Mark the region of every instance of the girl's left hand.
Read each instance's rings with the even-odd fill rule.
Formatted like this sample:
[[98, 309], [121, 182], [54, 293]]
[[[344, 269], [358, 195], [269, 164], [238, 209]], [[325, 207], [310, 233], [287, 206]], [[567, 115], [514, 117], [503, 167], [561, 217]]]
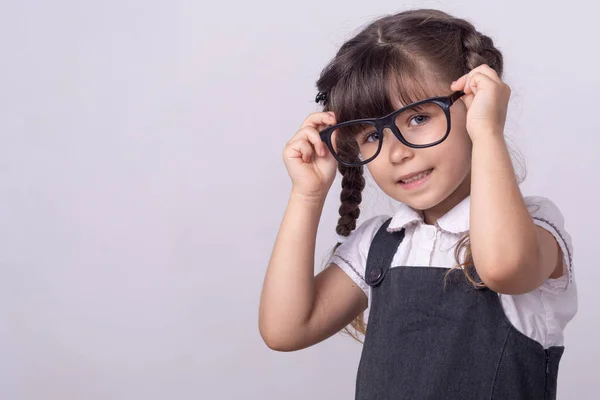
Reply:
[[467, 117], [466, 128], [472, 140], [475, 141], [478, 135], [496, 134], [503, 135], [508, 106], [511, 90], [498, 76], [495, 70], [485, 64], [475, 68], [451, 84], [451, 90], [457, 91], [461, 90], [466, 93], [460, 98], [465, 104], [467, 108]]

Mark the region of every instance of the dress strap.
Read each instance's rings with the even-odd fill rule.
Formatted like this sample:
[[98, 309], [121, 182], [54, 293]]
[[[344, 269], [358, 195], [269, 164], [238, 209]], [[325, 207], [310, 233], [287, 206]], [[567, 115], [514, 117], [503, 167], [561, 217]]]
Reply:
[[388, 232], [387, 229], [392, 219], [390, 217], [378, 230], [370, 246], [368, 254], [365, 275], [365, 280], [368, 285], [372, 287], [379, 285], [385, 276], [387, 271], [391, 266], [392, 261], [399, 245], [402, 241], [405, 235], [405, 229], [394, 232]]

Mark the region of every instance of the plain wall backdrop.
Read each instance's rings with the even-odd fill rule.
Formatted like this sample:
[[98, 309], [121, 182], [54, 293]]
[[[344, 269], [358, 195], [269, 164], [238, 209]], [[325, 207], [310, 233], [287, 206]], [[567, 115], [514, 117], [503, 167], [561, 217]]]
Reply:
[[[597, 260], [599, 179], [597, 157], [600, 141], [597, 4], [586, 1], [338, 1], [275, 1], [231, 2], [126, 0], [84, 1], [2, 0], [0, 8], [0, 400], [315, 399], [352, 399], [361, 345], [341, 333], [304, 351], [282, 354], [269, 350], [260, 338], [257, 319], [261, 285], [291, 185], [280, 155], [284, 146], [308, 114], [317, 110], [315, 80], [341, 44], [374, 18], [410, 8], [435, 7], [467, 19], [492, 38], [505, 56], [505, 80], [513, 90], [506, 133], [526, 161], [528, 176], [522, 187], [523, 194], [548, 196], [560, 207], [574, 241], [574, 269], [579, 291], [579, 312], [566, 331], [566, 351], [560, 367], [558, 390], [560, 399], [597, 399], [600, 274]], [[317, 241], [315, 271], [321, 270], [335, 239], [340, 180], [338, 176], [325, 206]], [[370, 182], [359, 223], [392, 207]]]

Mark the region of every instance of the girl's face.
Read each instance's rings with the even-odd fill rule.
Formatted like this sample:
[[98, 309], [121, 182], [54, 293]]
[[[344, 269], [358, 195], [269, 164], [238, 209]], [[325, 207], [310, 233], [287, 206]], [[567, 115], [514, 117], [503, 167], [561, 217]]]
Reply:
[[[377, 184], [386, 194], [416, 210], [425, 211], [426, 223], [432, 223], [456, 205], [470, 193], [470, 176], [472, 143], [466, 129], [466, 106], [460, 99], [450, 107], [451, 117], [451, 131], [446, 139], [441, 143], [432, 147], [421, 149], [416, 149], [405, 146], [390, 132], [384, 136], [384, 142], [380, 153], [374, 160], [367, 164], [370, 173]], [[400, 178], [424, 171], [431, 171], [419, 184], [404, 184]], [[403, 105], [396, 100], [394, 105], [399, 108]]]

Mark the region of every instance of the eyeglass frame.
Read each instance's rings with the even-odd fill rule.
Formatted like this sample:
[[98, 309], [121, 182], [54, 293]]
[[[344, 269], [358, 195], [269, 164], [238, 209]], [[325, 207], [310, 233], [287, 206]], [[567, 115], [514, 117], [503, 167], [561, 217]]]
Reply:
[[[372, 125], [376, 128], [378, 134], [382, 136], [384, 128], [389, 128], [397, 139], [405, 145], [412, 148], [425, 148], [432, 147], [441, 143], [447, 138], [451, 130], [450, 107], [461, 97], [465, 94], [464, 91], [457, 91], [448, 96], [444, 96], [434, 97], [418, 101], [398, 109], [383, 117], [357, 119], [343, 122], [324, 129], [319, 133], [321, 139], [326, 145], [336, 160], [343, 165], [349, 167], [358, 167], [367, 164], [378, 156], [382, 148], [383, 140], [380, 140], [378, 148], [374, 155], [368, 159], [357, 163], [349, 163], [338, 158], [334, 149], [331, 138], [334, 131], [345, 126], [361, 123]], [[410, 144], [404, 137], [394, 122], [397, 115], [409, 109], [427, 103], [434, 103], [441, 107], [447, 119], [447, 130], [445, 135], [437, 141], [430, 144], [422, 145]]]

